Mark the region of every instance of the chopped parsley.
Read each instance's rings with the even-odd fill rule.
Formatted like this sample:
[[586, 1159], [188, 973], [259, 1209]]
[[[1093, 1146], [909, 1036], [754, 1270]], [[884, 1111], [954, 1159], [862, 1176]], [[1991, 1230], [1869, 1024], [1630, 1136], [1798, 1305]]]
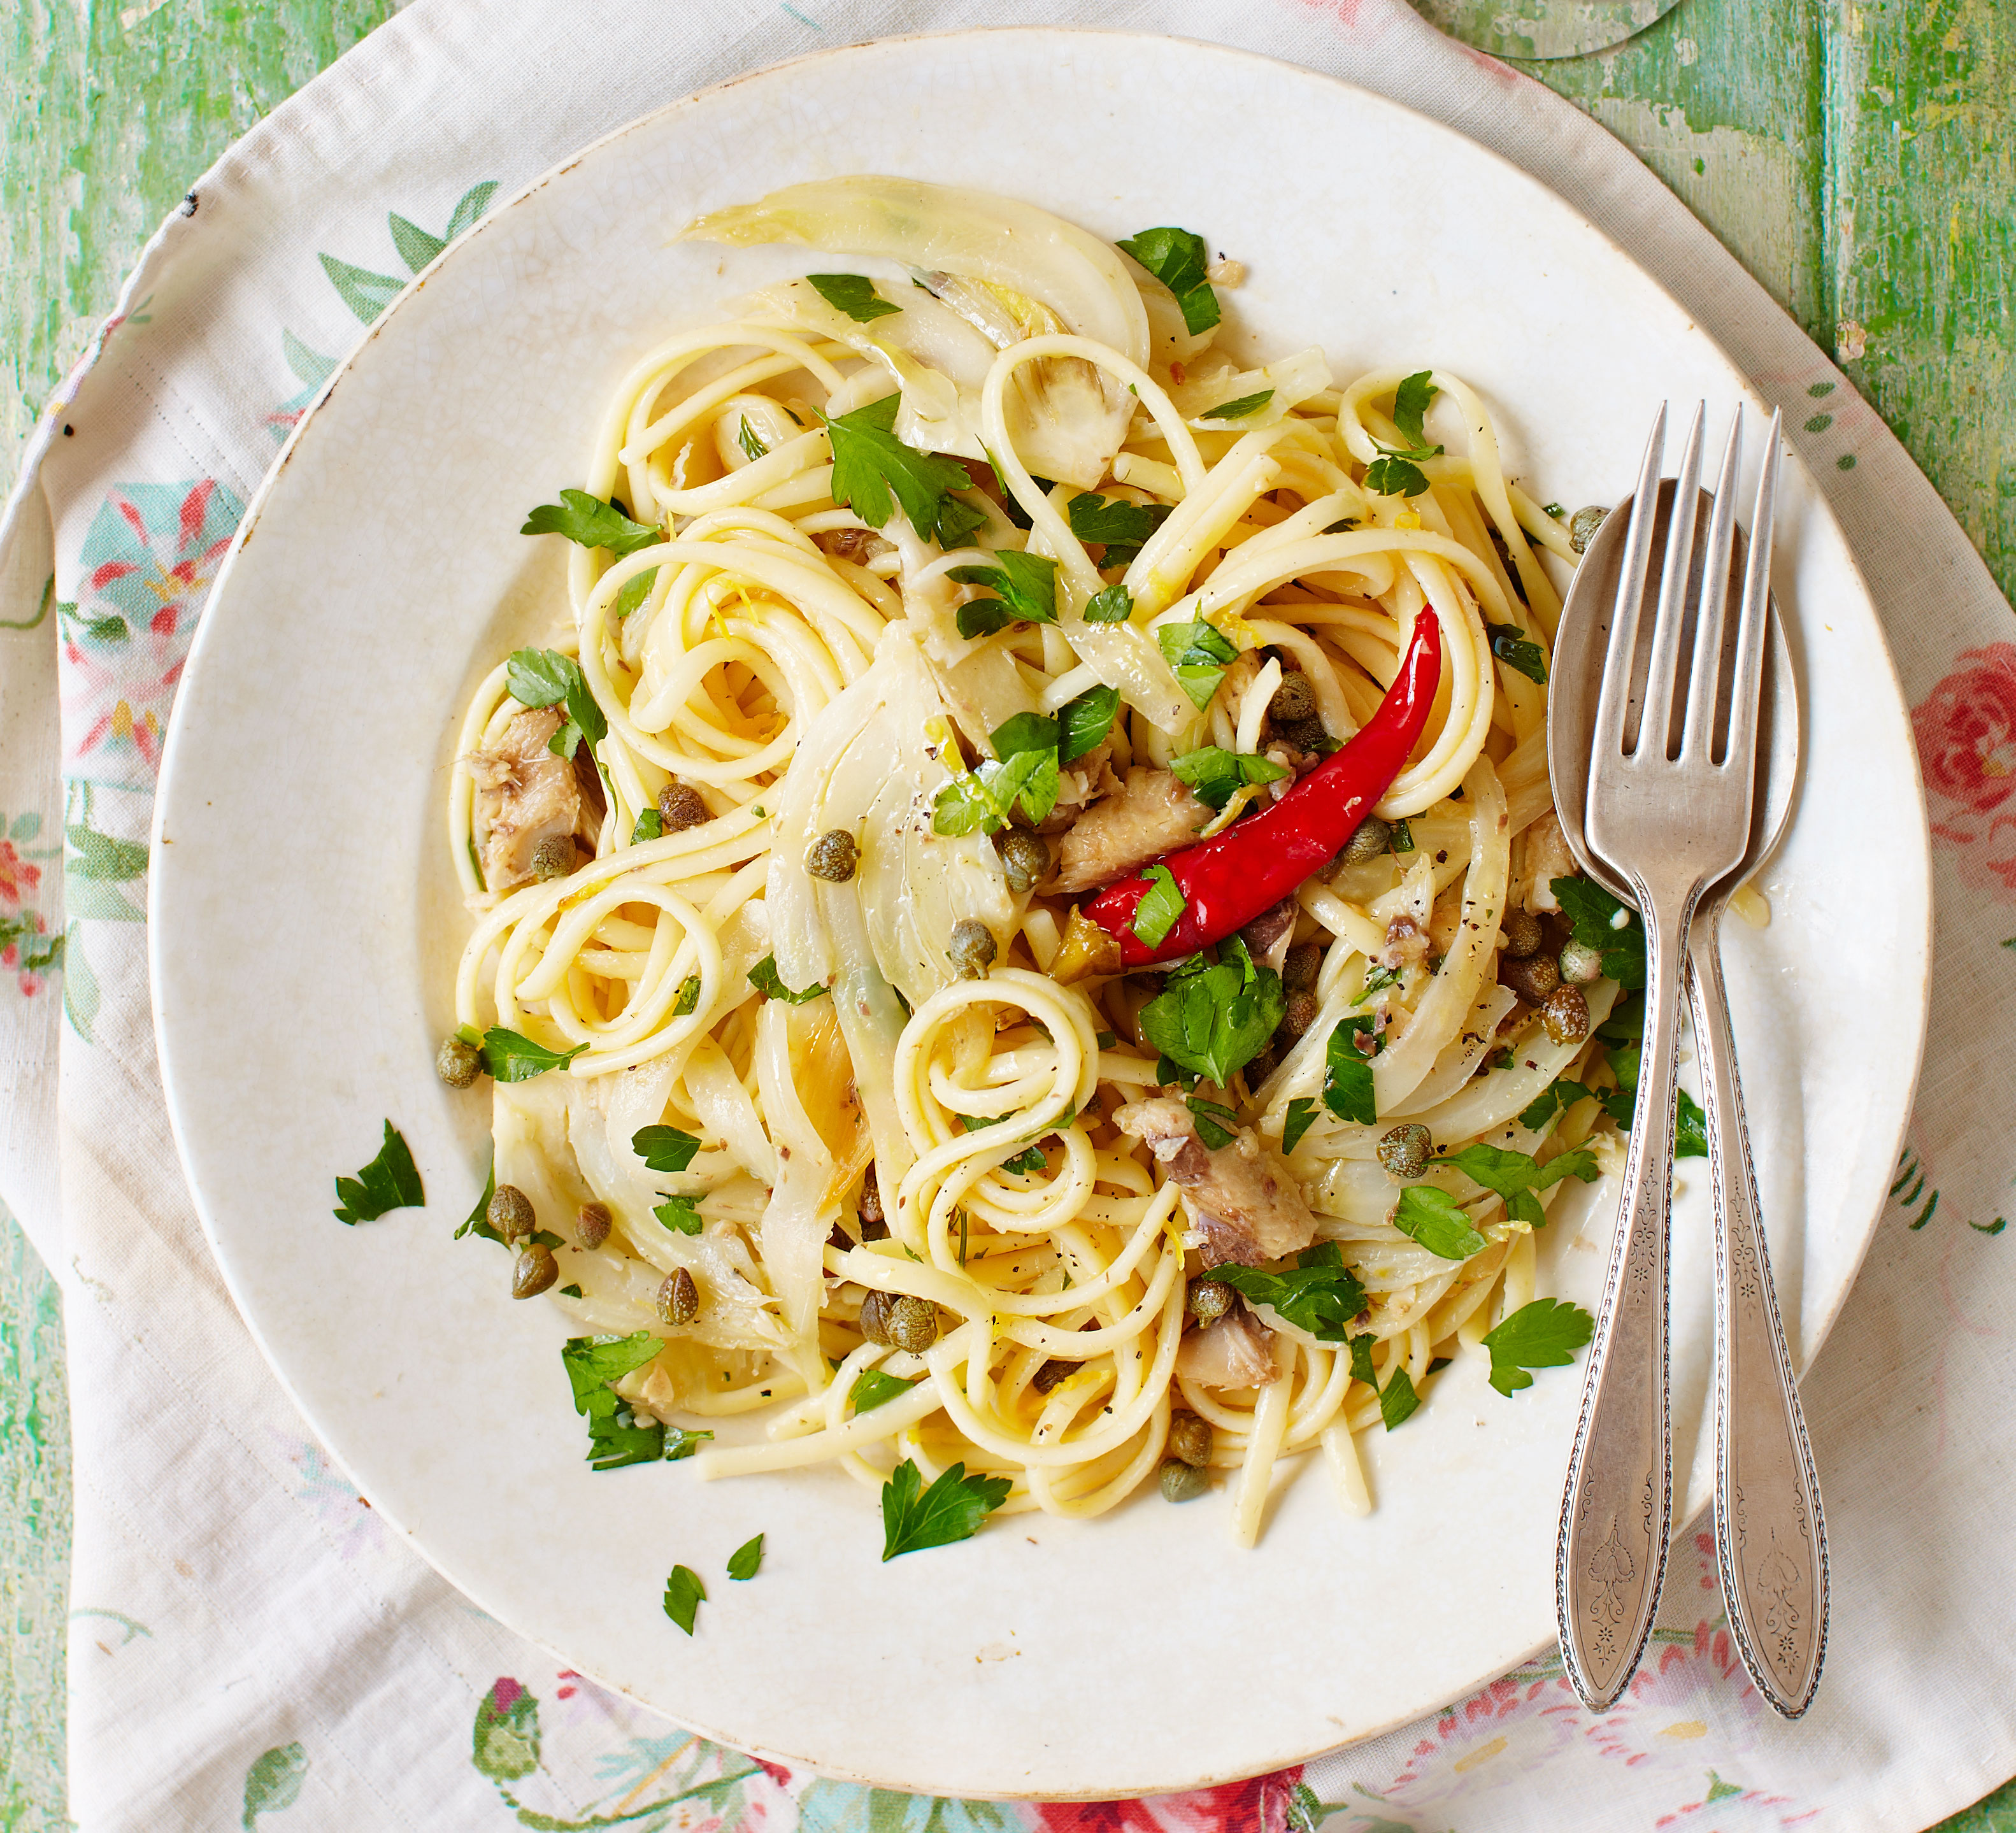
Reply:
[[1215, 963], [1201, 953], [1170, 968], [1163, 992], [1143, 1008], [1138, 1018], [1143, 1035], [1176, 1070], [1223, 1086], [1265, 1046], [1280, 1023], [1286, 1007], [1280, 977], [1272, 968], [1255, 963], [1243, 939], [1235, 935], [1222, 945]]
[[640, 606], [648, 596], [657, 576], [658, 568], [653, 566], [640, 572], [625, 582], [619, 590], [612, 607], [612, 616], [619, 624]]
[[1201, 417], [1206, 420], [1230, 420], [1249, 417], [1263, 409], [1273, 400], [1275, 391], [1270, 387], [1211, 408]]
[[560, 1295], [578, 1300], [583, 1298], [582, 1288], [577, 1284], [571, 1284], [560, 1289]]
[[1519, 1115], [1519, 1124], [1530, 1131], [1537, 1131], [1558, 1115], [1563, 1115], [1578, 1101], [1587, 1098], [1595, 1098], [1595, 1092], [1579, 1082], [1564, 1078], [1557, 1079]]
[[675, 1017], [689, 1016], [697, 1011], [702, 985], [701, 976], [693, 974], [682, 982], [671, 1014]]
[[1577, 877], [1551, 880], [1550, 888], [1564, 913], [1571, 920], [1575, 941], [1600, 953], [1603, 975], [1628, 990], [1642, 988], [1646, 982], [1645, 935], [1636, 914], [1593, 880]]
[[1088, 690], [1064, 705], [1057, 715], [1060, 732], [1058, 749], [1059, 765], [1066, 765], [1097, 748], [1108, 736], [1118, 711], [1120, 697], [1116, 688], [1102, 685]]
[[662, 819], [656, 806], [649, 806], [640, 812], [633, 826], [631, 843], [633, 846], [663, 837]]
[[1443, 446], [1427, 445], [1422, 417], [1437, 391], [1429, 380], [1431, 372], [1424, 371], [1406, 376], [1396, 388], [1393, 420], [1406, 445], [1392, 448], [1374, 441], [1381, 455], [1366, 470], [1366, 488], [1380, 495], [1411, 497], [1423, 493], [1428, 487], [1427, 477], [1419, 468], [1420, 463], [1442, 454]]
[[1305, 1096], [1291, 1098], [1287, 1106], [1282, 1136], [1282, 1151], [1284, 1154], [1291, 1154], [1316, 1118], [1316, 1107], [1313, 1100]]
[[585, 547], [606, 549], [617, 559], [665, 538], [659, 528], [634, 521], [612, 503], [577, 490], [563, 489], [560, 503], [538, 506], [530, 513], [520, 532], [527, 535], [556, 532]]
[[661, 1424], [639, 1424], [628, 1404], [614, 1392], [611, 1384], [653, 1359], [664, 1347], [663, 1340], [648, 1330], [626, 1335], [604, 1334], [568, 1339], [561, 1349], [577, 1411], [589, 1419], [590, 1463], [597, 1471], [658, 1460], [665, 1455], [665, 1428]]
[[1239, 1125], [1238, 1115], [1227, 1107], [1191, 1095], [1185, 1101], [1199, 1137], [1208, 1148], [1216, 1150], [1232, 1144]]
[[337, 1219], [347, 1226], [378, 1218], [398, 1208], [424, 1206], [423, 1187], [410, 1150], [402, 1136], [388, 1119], [383, 1122], [383, 1141], [377, 1154], [352, 1177], [337, 1176], [334, 1183], [339, 1206], [333, 1212]]
[[898, 1377], [880, 1370], [869, 1369], [858, 1375], [849, 1392], [849, 1400], [856, 1414], [870, 1412], [910, 1391], [917, 1382]]
[[1487, 1243], [1472, 1225], [1467, 1214], [1449, 1194], [1431, 1186], [1413, 1185], [1403, 1190], [1391, 1221], [1394, 1226], [1430, 1252], [1450, 1261], [1463, 1261], [1482, 1250]]
[[1056, 600], [1057, 561], [1048, 557], [1013, 549], [998, 551], [995, 565], [969, 564], [951, 568], [947, 576], [955, 582], [986, 587], [999, 596], [994, 600], [977, 600], [960, 608], [958, 621], [962, 636], [981, 633], [967, 627], [967, 613], [975, 614], [973, 621], [991, 629], [1002, 628], [1013, 620], [1053, 625], [1057, 621]]
[[502, 1237], [488, 1222], [488, 1208], [496, 1190], [495, 1150], [493, 1144], [485, 1186], [470, 1214], [455, 1230], [452, 1239], [459, 1239], [472, 1233], [503, 1244]]
[[665, 1461], [680, 1461], [694, 1456], [701, 1442], [712, 1439], [715, 1435], [711, 1429], [690, 1430], [668, 1425], [665, 1428], [664, 1457]]
[[1006, 1477], [967, 1477], [963, 1461], [952, 1464], [927, 1489], [914, 1460], [905, 1458], [897, 1467], [882, 1489], [882, 1509], [885, 1534], [884, 1561], [907, 1553], [949, 1544], [973, 1536], [988, 1514], [1006, 1500], [1012, 1484]]
[[1360, 995], [1353, 1003], [1355, 1007], [1363, 1005], [1381, 992], [1399, 983], [1402, 977], [1399, 971], [1377, 966], [1367, 976]]
[[794, 991], [786, 987], [779, 975], [773, 953], [763, 958], [748, 971], [747, 977], [750, 983], [765, 998], [780, 999], [790, 1004], [805, 1003], [821, 996], [826, 989], [819, 982], [801, 990]]
[[966, 468], [952, 459], [919, 452], [898, 438], [892, 432], [900, 397], [892, 394], [826, 422], [833, 459], [832, 494], [873, 528], [882, 528], [898, 506], [920, 535], [934, 536], [945, 546], [954, 546], [977, 524], [971, 507], [952, 499], [950, 492], [971, 487]]
[[1095, 492], [1084, 492], [1073, 497], [1067, 506], [1071, 531], [1081, 541], [1103, 546], [1103, 567], [1125, 566], [1137, 556], [1143, 545], [1170, 513], [1168, 506], [1159, 504], [1136, 504], [1122, 499], [1107, 499]]
[[1544, 1226], [1546, 1218], [1535, 1193], [1550, 1187], [1565, 1176], [1573, 1176], [1586, 1184], [1600, 1176], [1593, 1158], [1587, 1151], [1568, 1151], [1541, 1166], [1531, 1154], [1478, 1143], [1438, 1159], [1505, 1199], [1509, 1216], [1535, 1226]]
[[1053, 808], [1060, 788], [1057, 755], [1055, 748], [1021, 750], [1004, 758], [982, 760], [975, 770], [959, 773], [940, 789], [933, 805], [933, 830], [940, 835], [961, 836], [977, 832], [992, 833], [1007, 825], [1017, 804], [1031, 823], [1041, 822]]
[[1222, 811], [1241, 787], [1269, 783], [1289, 776], [1289, 769], [1262, 755], [1236, 752], [1208, 745], [1173, 758], [1170, 767], [1177, 777], [1189, 786], [1197, 798], [1215, 810]]
[[1486, 624], [1492, 654], [1503, 664], [1538, 684], [1546, 684], [1548, 672], [1541, 647], [1514, 625]]
[[667, 1616], [689, 1637], [693, 1633], [698, 1605], [707, 1597], [702, 1579], [690, 1568], [682, 1565], [675, 1565], [667, 1579], [662, 1605]]
[[640, 1129], [632, 1135], [632, 1149], [653, 1171], [664, 1173], [677, 1173], [685, 1172], [700, 1149], [700, 1140], [679, 1129], [656, 1124]]
[[1417, 850], [1409, 822], [1403, 817], [1391, 823], [1391, 851], [1396, 855]]
[[1120, 624], [1129, 621], [1132, 609], [1132, 596], [1124, 583], [1117, 582], [1102, 589], [1088, 601], [1082, 614], [1084, 621], [1093, 624]]
[[1406, 1368], [1395, 1366], [1382, 1390], [1370, 1356], [1374, 1340], [1369, 1334], [1351, 1338], [1349, 1348], [1352, 1376], [1370, 1387], [1378, 1398], [1384, 1429], [1390, 1432], [1413, 1414], [1420, 1400]]
[[1575, 1351], [1591, 1340], [1595, 1321], [1586, 1310], [1566, 1300], [1538, 1298], [1509, 1315], [1481, 1339], [1492, 1354], [1491, 1385], [1506, 1397], [1533, 1384], [1528, 1369], [1565, 1366], [1572, 1363]]
[[765, 1550], [765, 1535], [760, 1532], [733, 1553], [727, 1561], [727, 1572], [730, 1580], [740, 1582], [753, 1579], [761, 1568]]
[[653, 1207], [653, 1214], [668, 1230], [689, 1237], [698, 1237], [704, 1226], [694, 1197], [660, 1193], [663, 1201]]
[[607, 736], [607, 722], [576, 659], [554, 651], [525, 649], [512, 653], [507, 667], [507, 686], [511, 696], [527, 708], [538, 708], [563, 704], [566, 717], [548, 741], [549, 751], [571, 759], [583, 736], [592, 746]]
[[1366, 1307], [1366, 1293], [1355, 1275], [1343, 1266], [1341, 1248], [1334, 1242], [1321, 1242], [1303, 1251], [1293, 1269], [1273, 1273], [1231, 1263], [1213, 1269], [1208, 1277], [1215, 1282], [1231, 1285], [1251, 1302], [1267, 1305], [1285, 1320], [1322, 1341], [1341, 1343], [1347, 1340], [1350, 1324]]
[[[1046, 1168], [1046, 1160], [1039, 1145], [1032, 1144], [1003, 1162], [998, 1169], [1024, 1176], [1041, 1172]], [[959, 1117], [966, 1131], [975, 1132], [999, 1124], [1012, 1117], [1006, 1114], [994, 1116], [962, 1115]]]
[[1145, 230], [1116, 244], [1174, 293], [1188, 330], [1193, 336], [1209, 330], [1220, 322], [1221, 306], [1206, 278], [1209, 251], [1201, 236], [1179, 227], [1162, 226]]
[[554, 1068], [563, 1067], [589, 1047], [585, 1042], [563, 1052], [553, 1050], [520, 1033], [501, 1026], [492, 1025], [484, 1035], [482, 1046], [486, 1066], [494, 1079], [500, 1082], [517, 1082], [528, 1080]]
[[1705, 1114], [1702, 1108], [1685, 1089], [1678, 1090], [1673, 1155], [1675, 1158], [1708, 1156], [1705, 1132]]
[[1359, 1046], [1359, 1035], [1370, 1032], [1377, 1039], [1374, 1021], [1369, 1014], [1342, 1020], [1331, 1034], [1327, 1046], [1323, 1098], [1324, 1106], [1339, 1119], [1369, 1125], [1377, 1119], [1374, 1079], [1371, 1063]]
[[1159, 949], [1183, 916], [1186, 902], [1168, 866], [1158, 862], [1147, 867], [1144, 874], [1150, 884], [1136, 906], [1132, 924], [1133, 934], [1150, 949]]
[[1161, 625], [1155, 632], [1161, 650], [1187, 697], [1201, 709], [1208, 706], [1228, 666], [1237, 658], [1238, 650], [1229, 639], [1208, 622], [1199, 621], [1187, 624]]
[[880, 297], [869, 278], [855, 273], [809, 274], [805, 278], [828, 304], [836, 308], [856, 322], [866, 323], [899, 312], [902, 308]]

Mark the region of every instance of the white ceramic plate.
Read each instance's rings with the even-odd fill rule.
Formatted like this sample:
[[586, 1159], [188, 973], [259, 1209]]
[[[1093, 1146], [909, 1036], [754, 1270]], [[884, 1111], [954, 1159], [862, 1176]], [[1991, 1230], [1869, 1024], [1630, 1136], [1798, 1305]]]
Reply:
[[[560, 543], [520, 538], [524, 510], [578, 479], [608, 389], [664, 327], [808, 260], [671, 241], [692, 215], [808, 178], [869, 171], [972, 184], [1037, 201], [1109, 236], [1180, 221], [1248, 264], [1231, 306], [1234, 341], [1276, 354], [1320, 340], [1341, 376], [1404, 362], [1461, 373], [1491, 401], [1513, 472], [1570, 507], [1626, 490], [1657, 402], [1744, 398], [1742, 378], [1652, 282], [1546, 189], [1453, 133], [1362, 91], [1249, 55], [1135, 36], [1017, 31], [884, 43], [823, 55], [682, 102], [606, 139], [490, 215], [388, 312], [304, 420], [249, 513], [189, 661], [161, 787], [151, 931], [161, 1058], [186, 1170], [230, 1287], [281, 1379], [375, 1506], [480, 1605], [581, 1669], [714, 1737], [841, 1775], [957, 1795], [1115, 1795], [1197, 1786], [1284, 1764], [1431, 1709], [1551, 1641], [1553, 1536], [1581, 1370], [1549, 1371], [1510, 1401], [1460, 1364], [1402, 1431], [1366, 1438], [1377, 1511], [1347, 1518], [1316, 1464], [1284, 1480], [1258, 1551], [1230, 1547], [1224, 1496], [1173, 1509], [1153, 1494], [1096, 1523], [1013, 1518], [959, 1546], [882, 1564], [875, 1495], [830, 1471], [704, 1485], [679, 1464], [592, 1474], [560, 1362], [558, 1311], [509, 1302], [495, 1248], [449, 1237], [480, 1189], [488, 1100], [445, 1090], [431, 1070], [466, 924], [441, 838], [454, 727], [477, 678], [563, 607]], [[1762, 933], [1729, 924], [1730, 974], [1780, 1290], [1809, 1355], [1846, 1294], [1888, 1178], [1919, 1056], [1929, 916], [1925, 843], [1906, 715], [1876, 621], [1838, 531], [1796, 461], [1787, 465], [1777, 579], [1809, 711], [1805, 801], [1766, 886], [1777, 915]], [[1711, 1276], [1703, 1165], [1684, 1164], [1674, 1260], [1676, 1422], [1690, 1511], [1705, 1500]], [[354, 1230], [331, 1218], [331, 1179], [372, 1156], [387, 1116], [412, 1144], [431, 1201]], [[1599, 1291], [1614, 1192], [1603, 1189], [1546, 1234], [1544, 1279], [1587, 1304]], [[661, 1615], [660, 1591], [675, 1561], [715, 1576], [692, 1640]], [[757, 1582], [719, 1583], [727, 1553], [760, 1529], [769, 1553]]]

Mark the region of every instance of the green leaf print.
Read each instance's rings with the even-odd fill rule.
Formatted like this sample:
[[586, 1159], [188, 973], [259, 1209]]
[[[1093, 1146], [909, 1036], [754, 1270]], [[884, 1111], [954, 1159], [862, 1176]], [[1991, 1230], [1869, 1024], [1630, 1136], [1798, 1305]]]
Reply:
[[459, 201], [443, 234], [449, 242], [470, 227], [482, 216], [499, 186], [499, 181], [487, 181], [472, 186]]
[[1727, 1798], [1741, 1796], [1744, 1792], [1742, 1787], [1724, 1781], [1712, 1769], [1708, 1774], [1710, 1784], [1705, 1803], [1710, 1804]]
[[14, 841], [25, 844], [36, 839], [41, 830], [43, 819], [39, 812], [29, 811], [16, 816], [8, 830], [8, 838]]
[[63, 967], [64, 1011], [74, 1028], [85, 1043], [96, 1043], [91, 1027], [99, 1006], [99, 989], [94, 974], [89, 968], [79, 944], [77, 925], [74, 922], [64, 933]]
[[82, 823], [74, 823], [65, 827], [66, 838], [74, 852], [65, 863], [66, 878], [126, 881], [140, 876], [146, 870], [149, 855], [146, 843], [121, 841], [97, 831]]
[[283, 327], [282, 333], [283, 352], [291, 373], [311, 389], [318, 387], [336, 368], [338, 359], [316, 351]]
[[370, 325], [407, 283], [402, 279], [380, 274], [346, 263], [326, 253], [319, 253], [318, 257], [344, 302], [363, 323]]
[[416, 275], [448, 246], [445, 239], [432, 235], [395, 212], [388, 214], [388, 222], [394, 245], [402, 261]]
[[250, 1833], [260, 1813], [281, 1810], [293, 1804], [299, 1797], [309, 1763], [301, 1743], [297, 1741], [265, 1751], [247, 1770], [244, 1789], [242, 1827]]
[[531, 1774], [539, 1765], [539, 1730], [537, 1700], [517, 1680], [500, 1676], [480, 1703], [473, 1721], [472, 1762], [478, 1771], [495, 1782], [512, 1781]]

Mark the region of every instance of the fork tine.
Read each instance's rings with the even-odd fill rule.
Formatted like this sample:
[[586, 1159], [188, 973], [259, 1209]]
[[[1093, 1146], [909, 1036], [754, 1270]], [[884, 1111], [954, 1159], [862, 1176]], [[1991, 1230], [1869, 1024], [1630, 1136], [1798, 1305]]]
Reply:
[[1782, 452], [1782, 412], [1773, 412], [1751, 517], [1750, 540], [1735, 662], [1727, 754], [1732, 759], [1754, 754], [1756, 747], [1764, 650], [1769, 621], [1769, 577], [1777, 492]]
[[1593, 734], [1593, 754], [1613, 754], [1621, 751], [1658, 503], [1668, 409], [1663, 402], [1654, 420], [1633, 498], [1617, 597], [1613, 607]]
[[[1635, 750], [1636, 754], [1665, 756], [1670, 740], [1678, 655], [1684, 624], [1695, 541], [1705, 405], [1698, 405], [1686, 441], [1669, 520], [1660, 594], [1652, 635], [1651, 656]], [[1647, 745], [1657, 745], [1657, 754], [1648, 753]]]
[[1728, 604], [1730, 563], [1734, 531], [1737, 484], [1740, 471], [1743, 414], [1740, 405], [1733, 420], [1713, 500], [1703, 573], [1681, 754], [1712, 762]]

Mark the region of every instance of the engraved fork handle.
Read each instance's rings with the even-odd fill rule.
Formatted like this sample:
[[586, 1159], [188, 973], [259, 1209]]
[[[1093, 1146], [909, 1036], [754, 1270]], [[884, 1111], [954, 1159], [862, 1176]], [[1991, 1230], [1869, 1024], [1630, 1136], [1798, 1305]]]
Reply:
[[1675, 1097], [1683, 942], [1694, 898], [1654, 900], [1639, 888], [1647, 939], [1647, 1026], [1638, 1097], [1612, 1253], [1589, 1358], [1580, 1421], [1571, 1457], [1557, 1545], [1556, 1601], [1565, 1667], [1579, 1696], [1593, 1710], [1606, 1709], [1629, 1682], [1649, 1636], [1665, 1569], [1672, 1514], [1667, 1270], [1672, 1111]]
[[1758, 1689], [1782, 1716], [1796, 1719], [1808, 1708], [1818, 1683], [1828, 1622], [1828, 1570], [1820, 1494], [1769, 1269], [1719, 952], [1719, 907], [1702, 909], [1692, 935], [1690, 992], [1694, 1034], [1701, 1054], [1718, 1225], [1715, 1295], [1717, 1329], [1715, 1543], [1723, 1590], [1737, 1649]]

